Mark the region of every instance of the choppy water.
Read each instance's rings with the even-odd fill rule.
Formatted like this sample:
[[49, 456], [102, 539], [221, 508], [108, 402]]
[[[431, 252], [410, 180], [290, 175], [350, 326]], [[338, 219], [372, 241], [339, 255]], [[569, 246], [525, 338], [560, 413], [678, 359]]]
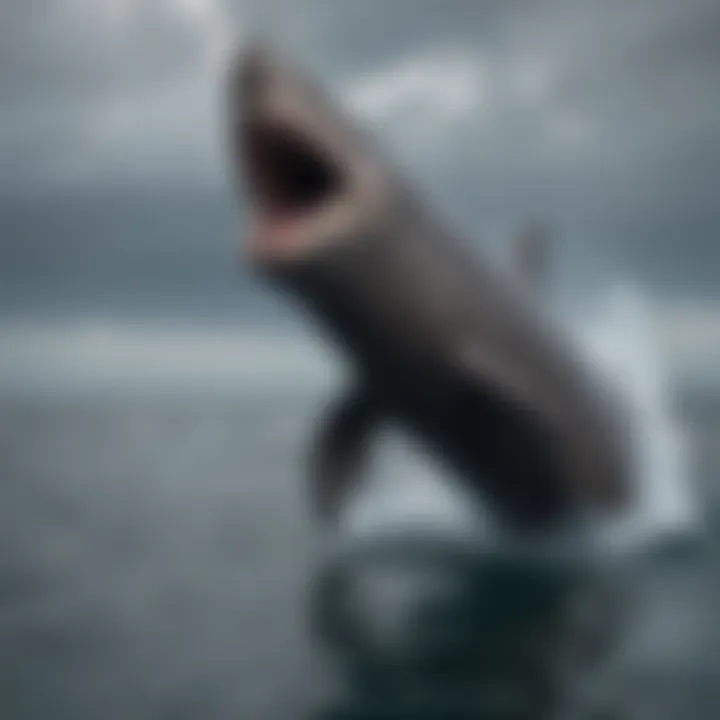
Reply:
[[[5, 720], [78, 720], [146, 718], [294, 718], [306, 716], [322, 696], [328, 679], [318, 653], [306, 636], [305, 603], [313, 536], [297, 474], [297, 463], [318, 398], [271, 399], [255, 397], [154, 398], [118, 397], [3, 400], [0, 417], [0, 716]], [[650, 563], [635, 577], [636, 612], [617, 673], [641, 720], [710, 719], [720, 715], [720, 632], [716, 614], [720, 599], [719, 534], [711, 527], [700, 551], [660, 568]], [[720, 419], [706, 408], [702, 414], [692, 410], [692, 436], [705, 447], [695, 467], [709, 489], [717, 475]]]

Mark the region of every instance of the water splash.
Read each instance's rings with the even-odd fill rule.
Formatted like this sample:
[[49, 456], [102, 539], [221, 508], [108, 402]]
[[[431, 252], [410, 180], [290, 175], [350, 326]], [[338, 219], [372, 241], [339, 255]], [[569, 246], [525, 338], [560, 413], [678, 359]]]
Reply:
[[692, 486], [688, 439], [674, 414], [671, 397], [672, 383], [667, 362], [657, 335], [650, 303], [636, 287], [626, 284], [612, 288], [592, 316], [575, 325], [574, 332], [585, 352], [621, 401], [628, 423], [635, 464], [636, 500], [624, 515], [612, 521], [604, 520], [596, 526], [596, 535], [602, 549], [633, 551], [647, 549], [655, 544], [692, 537], [699, 530], [700, 514], [697, 499]]
[[[593, 311], [569, 324], [569, 334], [580, 352], [597, 372], [598, 378], [618, 400], [627, 420], [635, 463], [636, 500], [621, 516], [596, 518], [578, 532], [586, 542], [580, 544], [577, 528], [549, 539], [549, 543], [567, 551], [568, 546], [604, 553], [635, 553], [656, 544], [695, 536], [701, 523], [698, 503], [691, 484], [688, 441], [673, 414], [669, 369], [656, 334], [651, 306], [640, 290], [628, 283], [610, 289]], [[460, 487], [437, 481], [442, 472], [411, 446], [394, 438], [381, 447], [378, 478], [346, 507], [342, 532], [346, 539], [369, 537], [385, 531], [424, 530], [458, 536], [471, 531], [476, 540], [479, 528], [483, 539], [497, 538], [498, 528], [489, 513], [479, 515]]]

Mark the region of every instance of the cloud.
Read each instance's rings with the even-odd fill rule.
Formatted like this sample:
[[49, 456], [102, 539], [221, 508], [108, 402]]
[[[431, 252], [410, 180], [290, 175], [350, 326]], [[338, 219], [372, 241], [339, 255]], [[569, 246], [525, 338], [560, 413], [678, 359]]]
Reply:
[[220, 175], [217, 143], [222, 70], [238, 28], [220, 0], [104, 0], [59, 0], [46, 6], [34, 0], [34, 11], [7, 13], [1, 40], [10, 40], [5, 52], [10, 60], [0, 72], [0, 87], [6, 99], [0, 126], [0, 155], [3, 159], [2, 179], [7, 184], [90, 184], [107, 175], [170, 178], [179, 172], [208, 179]]
[[404, 59], [389, 68], [354, 80], [347, 97], [354, 108], [375, 120], [388, 120], [400, 115], [429, 114], [435, 122], [464, 116], [477, 111], [482, 102], [484, 86], [483, 68], [478, 59], [467, 54], [451, 50], [414, 58]]
[[[632, 0], [622, 3], [528, 0], [474, 3], [463, 0], [395, 0], [391, 3], [319, 0], [9, 0], [0, 9], [0, 202], [34, 203], [37, 197], [73, 195], [77, 216], [94, 214], [98, 196], [135, 189], [139, 205], [102, 232], [79, 222], [61, 235], [52, 225], [53, 213], [39, 199], [30, 214], [48, 221], [36, 231], [52, 237], [53, 252], [35, 238], [16, 235], [9, 220], [1, 217], [0, 252], [9, 245], [13, 276], [8, 284], [21, 290], [4, 306], [21, 307], [20, 297], [44, 298], [47, 286], [62, 294], [63, 269], [84, 263], [88, 245], [108, 274], [95, 282], [133, 296], [134, 273], [149, 272], [149, 230], [133, 218], [155, 208], [158, 195], [180, 188], [173, 223], [193, 226], [192, 234], [177, 231], [179, 245], [195, 244], [185, 270], [174, 275], [158, 268], [158, 285], [175, 283], [170, 296], [180, 295], [190, 274], [195, 288], [205, 287], [196, 260], [210, 253], [208, 239], [226, 233], [226, 217], [197, 229], [194, 196], [224, 193], [229, 187], [222, 110], [224, 57], [236, 36], [256, 29], [276, 40], [288, 57], [318, 76], [360, 112], [380, 141], [429, 197], [472, 237], [504, 237], [528, 216], [550, 217], [568, 247], [565, 279], [584, 294], [601, 266], [620, 267], [668, 293], [716, 297], [720, 223], [716, 189], [720, 183], [720, 94], [718, 86], [720, 7], [715, 0]], [[125, 287], [101, 257], [103, 244], [122, 236], [129, 269]], [[85, 302], [94, 310], [104, 305], [94, 289]], [[0, 266], [6, 288], [10, 271], [4, 254]], [[29, 259], [27, 247], [43, 249]], [[222, 293], [231, 298], [229, 280]]]

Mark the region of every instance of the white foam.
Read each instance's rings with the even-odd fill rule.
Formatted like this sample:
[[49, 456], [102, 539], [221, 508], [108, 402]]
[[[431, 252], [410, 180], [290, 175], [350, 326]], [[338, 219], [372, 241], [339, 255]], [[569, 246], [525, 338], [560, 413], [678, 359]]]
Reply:
[[673, 414], [668, 373], [655, 333], [649, 305], [637, 289], [626, 285], [614, 289], [607, 297], [595, 316], [575, 329], [588, 355], [622, 400], [628, 421], [636, 467], [636, 500], [623, 516], [597, 523], [595, 533], [601, 547], [620, 550], [631, 550], [696, 533], [701, 522], [697, 498], [693, 491], [687, 439]]

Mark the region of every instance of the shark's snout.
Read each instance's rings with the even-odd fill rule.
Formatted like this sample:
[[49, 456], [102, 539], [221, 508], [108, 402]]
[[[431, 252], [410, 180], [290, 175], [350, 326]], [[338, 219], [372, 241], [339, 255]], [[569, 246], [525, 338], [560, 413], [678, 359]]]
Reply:
[[288, 82], [289, 68], [271, 50], [267, 45], [258, 43], [250, 45], [240, 52], [235, 65], [234, 74], [235, 83], [234, 88], [235, 98], [243, 104], [246, 112], [252, 112], [255, 106], [262, 106], [267, 100], [267, 96], [274, 85], [278, 85], [281, 78]]

